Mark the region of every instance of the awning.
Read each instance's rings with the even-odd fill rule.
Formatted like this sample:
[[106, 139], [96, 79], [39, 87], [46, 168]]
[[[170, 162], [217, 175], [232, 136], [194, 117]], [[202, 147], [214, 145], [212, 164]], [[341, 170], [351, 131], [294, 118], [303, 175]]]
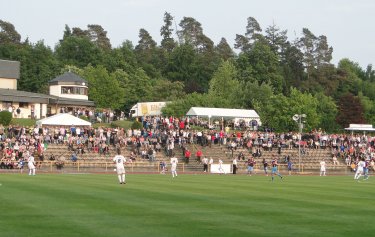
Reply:
[[85, 120], [83, 120], [70, 114], [64, 113], [60, 113], [49, 117], [45, 118], [37, 121], [36, 124], [39, 126], [91, 126], [91, 123]]
[[218, 108], [193, 107], [191, 107], [189, 111], [188, 111], [186, 115], [189, 116], [197, 116], [215, 118], [215, 117], [224, 118], [241, 118], [260, 119], [259, 115], [257, 114], [255, 110], [236, 109]]
[[350, 124], [348, 128], [345, 128], [345, 130], [352, 131], [362, 131], [367, 132], [365, 131], [371, 132], [375, 131], [375, 128], [370, 124]]

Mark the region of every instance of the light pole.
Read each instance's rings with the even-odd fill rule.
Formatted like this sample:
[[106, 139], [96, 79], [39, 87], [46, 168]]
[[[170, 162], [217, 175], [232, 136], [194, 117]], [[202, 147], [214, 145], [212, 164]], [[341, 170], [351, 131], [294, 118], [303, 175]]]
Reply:
[[296, 114], [293, 116], [293, 120], [298, 123], [299, 131], [299, 136], [298, 151], [299, 167], [299, 172], [301, 172], [301, 139], [302, 135], [303, 123], [302, 119], [306, 118], [306, 114]]

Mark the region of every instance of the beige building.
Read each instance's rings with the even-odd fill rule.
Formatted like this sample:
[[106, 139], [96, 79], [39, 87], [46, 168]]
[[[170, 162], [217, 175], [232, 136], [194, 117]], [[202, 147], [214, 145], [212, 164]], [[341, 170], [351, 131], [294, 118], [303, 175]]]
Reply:
[[62, 112], [70, 112], [79, 108], [80, 109], [94, 108], [95, 105], [93, 101], [88, 101], [88, 82], [77, 75], [71, 72], [67, 72], [53, 79], [49, 83], [49, 87], [50, 94], [48, 95], [17, 90], [17, 82], [20, 77], [20, 62], [14, 61], [0, 60], [0, 110], [7, 110], [13, 113], [13, 117], [24, 118], [32, 118], [39, 119]]

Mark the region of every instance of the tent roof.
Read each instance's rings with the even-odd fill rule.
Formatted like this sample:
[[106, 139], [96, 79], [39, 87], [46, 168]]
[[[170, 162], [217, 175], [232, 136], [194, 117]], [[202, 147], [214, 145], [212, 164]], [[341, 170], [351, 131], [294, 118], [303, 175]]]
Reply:
[[73, 126], [71, 125], [78, 126], [91, 126], [91, 123], [87, 121], [81, 119], [70, 114], [64, 113], [61, 113], [45, 118], [37, 121], [36, 124], [40, 126], [46, 125], [61, 126]]
[[350, 123], [349, 128], [345, 128], [345, 130], [354, 131], [375, 131], [375, 128], [370, 124], [351, 124]]
[[250, 118], [259, 119], [259, 115], [257, 114], [255, 110], [235, 109], [219, 108], [215, 108], [195, 107], [191, 107], [189, 111], [188, 111], [186, 115], [189, 116], [215, 117], [232, 118]]

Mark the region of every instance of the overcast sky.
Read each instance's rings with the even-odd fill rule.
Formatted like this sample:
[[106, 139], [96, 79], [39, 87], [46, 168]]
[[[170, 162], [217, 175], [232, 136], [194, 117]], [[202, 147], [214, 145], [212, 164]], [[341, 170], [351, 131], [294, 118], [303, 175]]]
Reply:
[[117, 47], [125, 40], [131, 40], [135, 46], [138, 41], [138, 33], [140, 28], [146, 29], [156, 41], [160, 43], [160, 29], [163, 24], [163, 18], [164, 12], [169, 12], [175, 19], [177, 26], [183, 17], [192, 17], [201, 23], [205, 34], [217, 44], [223, 36], [233, 48], [235, 34], [244, 34], [248, 17], [254, 17], [259, 23], [263, 30], [274, 23], [282, 30], [288, 30], [289, 40], [293, 41], [297, 37], [301, 36], [302, 28], [308, 28], [315, 36], [323, 35], [327, 36], [329, 45], [333, 47], [333, 63], [337, 65], [339, 60], [346, 57], [359, 64], [362, 68], [375, 63], [375, 42], [374, 38], [375, 0], [216, 0], [78, 0], [0, 0], [0, 19], [12, 23], [21, 35], [23, 41], [27, 36], [32, 43], [43, 39], [45, 43], [53, 48], [58, 41], [62, 38], [65, 24], [71, 28], [76, 27], [86, 29], [88, 24], [99, 24], [107, 31], [113, 47]]

